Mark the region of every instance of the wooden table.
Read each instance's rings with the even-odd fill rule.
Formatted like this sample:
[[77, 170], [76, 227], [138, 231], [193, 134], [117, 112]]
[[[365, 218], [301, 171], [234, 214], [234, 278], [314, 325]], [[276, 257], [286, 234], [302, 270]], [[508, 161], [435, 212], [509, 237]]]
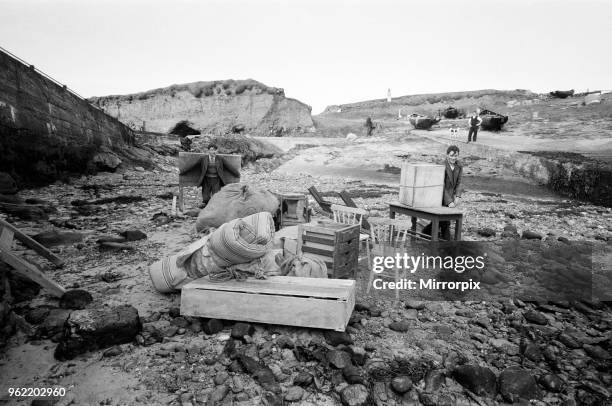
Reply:
[[429, 220], [432, 222], [432, 230], [431, 241], [438, 241], [439, 223], [442, 221], [455, 221], [455, 240], [461, 240], [461, 233], [463, 218], [463, 213], [460, 209], [445, 207], [414, 208], [397, 202], [393, 202], [389, 204], [390, 210], [390, 218], [394, 220], [396, 213], [403, 214], [411, 217], [411, 229], [413, 238], [417, 236], [416, 228], [417, 218], [421, 218]]

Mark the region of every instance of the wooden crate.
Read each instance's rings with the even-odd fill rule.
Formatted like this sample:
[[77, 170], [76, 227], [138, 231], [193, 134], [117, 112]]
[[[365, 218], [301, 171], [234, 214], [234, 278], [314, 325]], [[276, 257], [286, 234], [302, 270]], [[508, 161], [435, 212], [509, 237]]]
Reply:
[[413, 207], [442, 207], [445, 167], [446, 166], [423, 163], [415, 163], [403, 162], [401, 170], [400, 188], [399, 199], [400, 203]]
[[298, 244], [297, 251], [301, 252], [305, 255], [322, 259], [327, 265], [329, 278], [354, 278], [358, 263], [360, 226], [335, 223], [331, 222], [320, 222], [316, 225], [301, 225], [298, 234]]
[[242, 281], [233, 280], [222, 282], [212, 282], [205, 277], [186, 284], [181, 290], [181, 315], [243, 321], [326, 329], [344, 331], [354, 308], [355, 298], [355, 280], [326, 279], [274, 276], [265, 280], [249, 279]]
[[280, 203], [279, 206], [279, 223], [281, 228], [310, 222], [310, 215], [307, 196], [303, 194], [274, 193], [278, 198]]

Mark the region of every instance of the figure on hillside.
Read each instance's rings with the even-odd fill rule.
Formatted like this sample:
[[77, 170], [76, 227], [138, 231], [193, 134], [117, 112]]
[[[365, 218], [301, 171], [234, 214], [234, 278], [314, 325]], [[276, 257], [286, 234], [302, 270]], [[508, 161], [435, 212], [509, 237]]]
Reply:
[[[452, 145], [447, 148], [446, 154], [443, 196], [442, 206], [453, 208], [458, 206], [460, 202], [462, 191], [462, 166], [458, 161], [459, 153], [459, 149], [456, 145]], [[440, 221], [439, 225], [440, 229], [441, 238], [447, 241], [451, 239], [450, 228], [450, 221]], [[423, 229], [423, 233], [431, 235], [432, 232], [431, 223]]]
[[477, 109], [468, 120], [469, 129], [468, 134], [468, 143], [472, 141], [472, 134], [473, 136], [473, 141], [476, 143], [478, 130], [479, 130], [482, 123], [482, 119], [480, 116], [480, 111], [481, 110]]
[[371, 136], [375, 127], [375, 126], [370, 117], [369, 116], [366, 120], [365, 124], [366, 130], [366, 134], [367, 136]]
[[[214, 194], [218, 192], [225, 185], [236, 182], [240, 176], [239, 172], [225, 161], [225, 158], [217, 155], [218, 149], [216, 145], [210, 145], [208, 149], [208, 154], [203, 156], [194, 166], [199, 164], [201, 167], [200, 177], [197, 184], [201, 185], [203, 204], [206, 205]], [[184, 173], [194, 168], [193, 166], [190, 168], [185, 168]]]

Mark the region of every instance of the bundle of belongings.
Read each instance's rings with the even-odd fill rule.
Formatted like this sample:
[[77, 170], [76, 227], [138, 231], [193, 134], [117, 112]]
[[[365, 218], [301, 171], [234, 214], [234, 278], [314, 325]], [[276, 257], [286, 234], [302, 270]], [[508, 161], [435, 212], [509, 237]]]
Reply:
[[149, 271], [151, 279], [156, 290], [165, 293], [177, 290], [192, 280], [207, 276], [212, 281], [219, 281], [251, 277], [262, 279], [272, 275], [280, 275], [310, 277], [327, 277], [327, 268], [322, 260], [297, 256], [285, 259], [281, 250], [273, 250], [274, 238], [274, 226], [272, 214], [266, 210], [258, 213], [229, 221], [177, 254], [163, 259], [151, 265]]
[[243, 183], [233, 183], [225, 186], [218, 192], [214, 194], [206, 206], [200, 213], [196, 222], [196, 231], [201, 232], [206, 231], [211, 228], [217, 228], [231, 220], [251, 215], [255, 213], [263, 212], [276, 213], [279, 206], [278, 198], [274, 194], [267, 190], [255, 187], [251, 185]]

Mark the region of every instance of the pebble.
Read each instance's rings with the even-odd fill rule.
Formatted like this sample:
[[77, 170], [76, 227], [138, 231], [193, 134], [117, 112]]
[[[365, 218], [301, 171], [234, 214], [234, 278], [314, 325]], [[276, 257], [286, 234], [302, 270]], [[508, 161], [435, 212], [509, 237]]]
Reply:
[[364, 406], [368, 404], [369, 392], [367, 388], [363, 385], [359, 384], [351, 385], [344, 388], [341, 392], [341, 401], [344, 406]]
[[511, 367], [502, 371], [498, 379], [499, 387], [499, 391], [506, 400], [510, 402], [515, 402], [521, 399], [529, 400], [534, 399], [541, 399], [542, 395], [533, 376], [527, 371], [523, 369], [515, 367]]
[[548, 319], [541, 313], [534, 310], [529, 310], [523, 314], [524, 317], [528, 322], [540, 325], [544, 325], [548, 324]]
[[332, 366], [338, 369], [342, 369], [347, 366], [351, 364], [351, 356], [347, 352], [339, 350], [330, 350], [327, 355], [327, 359]]
[[391, 382], [391, 386], [394, 391], [400, 394], [403, 394], [407, 392], [411, 389], [412, 389], [413, 385], [411, 378], [407, 376], [398, 376], [394, 378], [393, 378]]
[[403, 320], [401, 321], [393, 322], [389, 324], [389, 328], [394, 331], [399, 332], [407, 332], [413, 326], [408, 322]]
[[478, 395], [488, 395], [493, 396], [496, 392], [497, 380], [495, 375], [489, 368], [476, 365], [462, 365], [455, 368], [452, 373], [453, 378], [463, 386]]

